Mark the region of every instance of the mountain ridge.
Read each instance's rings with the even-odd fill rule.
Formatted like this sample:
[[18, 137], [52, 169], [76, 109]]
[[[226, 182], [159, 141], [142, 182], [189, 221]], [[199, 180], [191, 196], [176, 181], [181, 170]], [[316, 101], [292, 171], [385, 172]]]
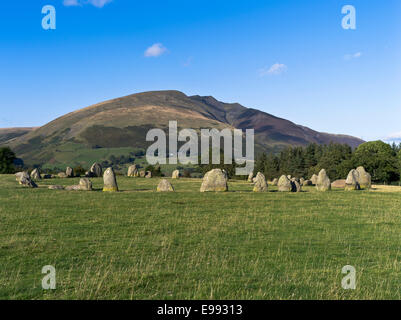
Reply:
[[148, 130], [154, 128], [167, 129], [169, 120], [177, 120], [179, 128], [192, 128], [196, 130], [203, 128], [215, 128], [220, 130], [224, 128], [255, 129], [255, 151], [260, 152], [278, 152], [288, 145], [294, 145], [305, 146], [310, 143], [327, 144], [331, 142], [348, 144], [354, 148], [365, 141], [348, 135], [323, 133], [256, 109], [245, 107], [238, 103], [227, 103], [219, 101], [212, 96], [186, 95], [180, 91], [168, 90], [166, 91], [151, 91], [134, 94], [101, 102], [66, 114], [51, 121], [43, 126], [27, 131], [23, 134], [14, 136], [7, 140], [3, 138], [0, 130], [0, 144], [8, 145], [22, 158], [28, 163], [59, 163], [60, 155], [64, 153], [67, 145], [86, 150], [104, 148], [145, 148], [151, 143], [146, 143], [145, 138]]

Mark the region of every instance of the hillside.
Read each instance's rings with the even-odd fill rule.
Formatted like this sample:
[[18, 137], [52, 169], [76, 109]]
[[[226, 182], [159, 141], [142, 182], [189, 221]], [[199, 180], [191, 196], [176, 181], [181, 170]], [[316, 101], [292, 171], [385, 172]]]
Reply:
[[27, 127], [29, 128], [0, 128], [0, 145], [6, 142], [7, 141], [17, 137], [19, 137], [35, 129], [36, 128], [31, 128]]
[[9, 145], [27, 164], [44, 164], [61, 165], [69, 161], [73, 164], [87, 165], [86, 160], [82, 160], [83, 155], [111, 153], [115, 152], [122, 154], [127, 153], [134, 148], [145, 148], [150, 144], [145, 141], [146, 134], [150, 128], [160, 128], [167, 132], [168, 120], [177, 120], [179, 128], [191, 128], [195, 129], [206, 128], [237, 128], [241, 129], [254, 128], [256, 136], [255, 145], [257, 152], [264, 151], [272, 151], [276, 152], [288, 145], [306, 145], [310, 143], [326, 144], [332, 142], [345, 143], [355, 147], [364, 142], [354, 137], [321, 133], [255, 109], [250, 109], [238, 104], [231, 104], [218, 101], [212, 97], [189, 96], [177, 91], [156, 91], [136, 94], [107, 101], [72, 112], [54, 120], [47, 124], [34, 130], [30, 130], [19, 136], [11, 136], [7, 142], [4, 138], [0, 144]]

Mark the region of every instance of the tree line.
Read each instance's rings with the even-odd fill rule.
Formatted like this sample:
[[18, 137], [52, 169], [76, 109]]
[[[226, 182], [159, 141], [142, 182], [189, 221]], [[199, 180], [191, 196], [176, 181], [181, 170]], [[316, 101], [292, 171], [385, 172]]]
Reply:
[[[401, 144], [388, 144], [381, 141], [375, 141], [362, 144], [354, 150], [348, 145], [337, 144], [333, 143], [328, 145], [311, 144], [305, 147], [287, 147], [278, 154], [262, 154], [256, 159], [254, 173], [261, 172], [270, 180], [279, 177], [284, 174], [300, 178], [300, 177], [309, 178], [314, 174], [318, 174], [321, 169], [325, 169], [328, 175], [332, 181], [339, 179], [344, 179], [348, 176], [349, 171], [359, 166], [364, 166], [366, 170], [370, 173], [374, 182], [379, 183], [394, 184], [400, 182], [401, 168]], [[15, 173], [18, 160], [14, 152], [9, 147], [0, 148], [0, 174]], [[221, 165], [203, 165], [199, 166], [200, 172], [204, 173], [214, 168], [218, 168], [225, 169], [230, 177], [235, 177], [235, 164], [230, 165], [226, 165], [222, 163], [223, 155], [221, 154]], [[159, 176], [161, 173], [160, 167], [151, 167], [145, 168], [152, 172], [154, 176]], [[134, 160], [130, 157], [127, 159], [118, 159], [120, 163]]]
[[359, 166], [364, 166], [367, 171], [371, 174], [373, 182], [390, 184], [400, 181], [401, 167], [401, 144], [395, 144], [391, 145], [380, 141], [375, 141], [362, 144], [354, 150], [348, 145], [337, 144], [333, 143], [326, 145], [311, 144], [306, 147], [288, 147], [276, 155], [263, 153], [256, 159], [255, 166], [255, 172], [262, 172], [269, 179], [277, 178], [284, 174], [299, 177], [309, 178], [314, 174], [318, 174], [321, 169], [325, 169], [331, 180], [344, 179], [348, 176], [349, 171]]

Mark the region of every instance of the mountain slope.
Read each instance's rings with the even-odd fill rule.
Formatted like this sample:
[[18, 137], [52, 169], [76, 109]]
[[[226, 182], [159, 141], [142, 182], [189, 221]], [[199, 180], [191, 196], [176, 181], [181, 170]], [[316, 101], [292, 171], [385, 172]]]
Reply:
[[[22, 135], [3, 142], [13, 148], [19, 157], [23, 158], [26, 163], [35, 164], [51, 163], [55, 165], [62, 163], [63, 155], [69, 155], [71, 160], [74, 154], [79, 155], [78, 149], [87, 153], [97, 149], [146, 148], [150, 144], [145, 141], [146, 133], [153, 128], [159, 128], [167, 132], [169, 120], [177, 120], [179, 128], [216, 128], [220, 130], [224, 128], [255, 129], [255, 147], [257, 151], [278, 151], [288, 145], [306, 145], [313, 142], [321, 144], [333, 142], [346, 143], [354, 147], [364, 142], [360, 139], [348, 136], [321, 133], [254, 109], [250, 109], [235, 103], [231, 104], [218, 101], [212, 97], [193, 96], [189, 97], [179, 91], [156, 91], [136, 94], [107, 101], [69, 113], [39, 128], [29, 131]], [[76, 159], [75, 163], [85, 164]]]
[[32, 128], [28, 127], [29, 128], [3, 128], [5, 129], [0, 128], [0, 145], [11, 139], [22, 136], [35, 129], [36, 128]]

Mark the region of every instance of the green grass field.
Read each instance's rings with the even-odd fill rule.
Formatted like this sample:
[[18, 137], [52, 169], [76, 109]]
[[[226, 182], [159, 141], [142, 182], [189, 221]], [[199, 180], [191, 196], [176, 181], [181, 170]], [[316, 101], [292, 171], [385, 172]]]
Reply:
[[[101, 192], [102, 179], [92, 179], [96, 192], [56, 191], [46, 189], [49, 184], [76, 185], [79, 179], [56, 179], [39, 182], [40, 189], [26, 189], [19, 186], [12, 175], [0, 176], [0, 299], [401, 299], [401, 192], [352, 192], [334, 191], [327, 193], [316, 193], [312, 187], [299, 194], [278, 194], [272, 186], [268, 193], [253, 194], [251, 185], [245, 182], [230, 182], [228, 193], [199, 193], [200, 180], [184, 179], [173, 181], [176, 193], [155, 193], [159, 179], [117, 178], [121, 192], [112, 194]], [[40, 271], [44, 265], [54, 265], [57, 271], [57, 290], [45, 291], [40, 287], [43, 276]], [[357, 290], [344, 290], [341, 286], [341, 268], [346, 265], [355, 266], [357, 273]]]

